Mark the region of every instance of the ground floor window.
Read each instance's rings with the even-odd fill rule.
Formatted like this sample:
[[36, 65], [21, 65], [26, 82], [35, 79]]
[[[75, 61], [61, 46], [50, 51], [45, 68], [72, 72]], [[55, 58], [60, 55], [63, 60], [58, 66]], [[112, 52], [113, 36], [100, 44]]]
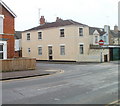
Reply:
[[60, 55], [65, 55], [65, 45], [61, 45], [60, 48]]
[[84, 49], [83, 44], [80, 44], [79, 48], [80, 52], [80, 54], [84, 54]]
[[28, 47], [28, 53], [32, 52], [31, 51], [30, 47], [29, 49]]
[[38, 47], [38, 55], [42, 55], [42, 47]]
[[0, 59], [7, 59], [7, 41], [0, 41]]

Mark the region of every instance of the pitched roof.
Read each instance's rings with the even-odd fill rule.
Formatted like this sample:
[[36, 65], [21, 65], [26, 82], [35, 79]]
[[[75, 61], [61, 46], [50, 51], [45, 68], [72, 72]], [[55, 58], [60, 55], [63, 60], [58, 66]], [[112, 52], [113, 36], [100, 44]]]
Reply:
[[117, 32], [117, 34], [114, 30], [110, 30], [110, 34], [111, 33], [113, 37], [120, 37], [120, 31]]
[[87, 26], [87, 25], [77, 22], [76, 22], [72, 20], [61, 20], [59, 21], [58, 21], [50, 23], [46, 23], [42, 25], [40, 25], [36, 27], [26, 30], [24, 32], [33, 30], [37, 30], [49, 28], [56, 27], [64, 26], [73, 25], [78, 25]]
[[21, 39], [22, 37], [22, 31], [15, 31], [15, 35], [14, 38], [17, 39]]
[[0, 0], [0, 4], [10, 12], [10, 13], [13, 17], [17, 17], [15, 13], [5, 4], [2, 0]]
[[100, 35], [101, 36], [105, 34], [106, 33], [103, 28], [91, 27], [89, 27], [89, 34], [92, 35], [93, 35], [94, 31], [97, 30]]

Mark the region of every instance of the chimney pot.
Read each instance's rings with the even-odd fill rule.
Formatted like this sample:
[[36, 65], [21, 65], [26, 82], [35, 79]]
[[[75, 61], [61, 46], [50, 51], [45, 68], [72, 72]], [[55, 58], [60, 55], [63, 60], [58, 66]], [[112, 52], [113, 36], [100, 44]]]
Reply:
[[45, 24], [45, 20], [44, 16], [41, 16], [40, 21], [40, 25], [41, 25]]
[[117, 34], [118, 30], [118, 26], [116, 24], [114, 27], [114, 32], [116, 32]]

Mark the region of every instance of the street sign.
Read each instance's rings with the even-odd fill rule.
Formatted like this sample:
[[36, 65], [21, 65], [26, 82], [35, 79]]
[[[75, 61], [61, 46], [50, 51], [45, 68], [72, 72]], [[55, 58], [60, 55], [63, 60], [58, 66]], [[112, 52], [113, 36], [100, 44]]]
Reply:
[[99, 45], [104, 45], [104, 41], [102, 39], [100, 40], [99, 41]]

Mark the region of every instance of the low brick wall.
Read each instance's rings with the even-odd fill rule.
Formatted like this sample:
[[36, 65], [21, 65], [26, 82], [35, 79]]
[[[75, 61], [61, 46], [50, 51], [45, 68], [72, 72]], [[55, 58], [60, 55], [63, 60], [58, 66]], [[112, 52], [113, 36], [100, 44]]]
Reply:
[[36, 59], [34, 58], [12, 58], [14, 59], [10, 59], [0, 60], [0, 65], [1, 63], [2, 68], [0, 68], [0, 71], [3, 71], [1, 72], [6, 71], [16, 71], [29, 70], [34, 70], [36, 67]]

